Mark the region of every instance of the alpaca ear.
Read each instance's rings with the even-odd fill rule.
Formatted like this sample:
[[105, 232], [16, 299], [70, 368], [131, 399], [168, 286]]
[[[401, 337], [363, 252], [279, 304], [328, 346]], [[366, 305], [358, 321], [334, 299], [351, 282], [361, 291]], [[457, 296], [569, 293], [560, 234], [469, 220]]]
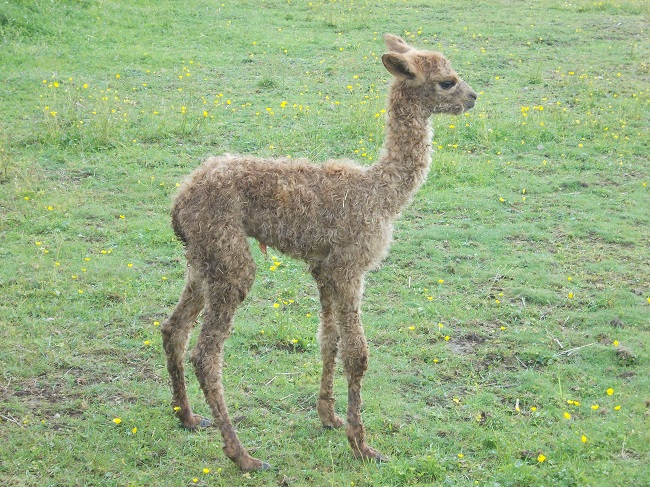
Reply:
[[385, 34], [384, 38], [387, 48], [389, 52], [402, 53], [406, 53], [412, 49], [402, 38], [396, 35], [390, 34]]
[[416, 78], [416, 74], [414, 73], [409, 65], [408, 61], [402, 54], [392, 53], [386, 53], [382, 55], [382, 61], [387, 70], [396, 77], [400, 78], [411, 79], [411, 80]]

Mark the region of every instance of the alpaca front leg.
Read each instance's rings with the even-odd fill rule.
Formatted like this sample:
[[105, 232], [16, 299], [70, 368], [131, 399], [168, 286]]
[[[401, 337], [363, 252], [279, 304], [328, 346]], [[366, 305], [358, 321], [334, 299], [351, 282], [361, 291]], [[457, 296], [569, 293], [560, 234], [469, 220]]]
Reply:
[[317, 411], [323, 426], [331, 428], [340, 428], [344, 425], [344, 421], [335, 413], [334, 408], [335, 399], [333, 393], [333, 385], [338, 342], [339, 338], [335, 323], [331, 319], [330, 310], [324, 310], [321, 315], [321, 322], [318, 336], [321, 348], [322, 366], [322, 373], [320, 389], [317, 404]]
[[376, 450], [368, 446], [365, 439], [365, 429], [362, 421], [361, 412], [362, 401], [361, 396], [362, 378], [368, 366], [368, 347], [359, 317], [359, 311], [342, 314], [340, 319], [341, 325], [341, 354], [344, 368], [348, 381], [348, 403], [346, 433], [355, 458], [365, 460], [386, 461], [385, 457]]
[[334, 408], [335, 399], [333, 393], [333, 385], [339, 336], [337, 329], [332, 302], [329, 290], [323, 283], [320, 268], [313, 268], [312, 273], [318, 284], [321, 304], [321, 310], [318, 337], [322, 360], [322, 374], [319, 394], [317, 402], [317, 412], [324, 427], [340, 428], [344, 425], [344, 421], [336, 415]]
[[203, 308], [204, 302], [200, 282], [195, 282], [190, 269], [188, 273], [187, 282], [179, 301], [172, 314], [165, 322], [162, 327], [163, 346], [166, 354], [168, 372], [170, 376], [172, 391], [172, 405], [176, 415], [180, 420], [183, 426], [189, 429], [193, 429], [210, 426], [211, 422], [207, 419], [199, 415], [193, 414], [189, 402], [186, 389], [184, 366], [184, 360], [187, 343], [190, 331], [197, 316]]

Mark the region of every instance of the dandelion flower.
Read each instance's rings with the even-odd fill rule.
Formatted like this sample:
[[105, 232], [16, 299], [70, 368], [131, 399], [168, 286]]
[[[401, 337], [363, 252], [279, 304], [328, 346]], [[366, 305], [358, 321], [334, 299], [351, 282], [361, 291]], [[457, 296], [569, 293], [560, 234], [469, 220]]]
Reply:
[[545, 455], [541, 454], [539, 454], [538, 458], [537, 456], [537, 461], [540, 463], [542, 463], [546, 461], [546, 459]]
[[138, 429], [139, 428], [135, 427], [132, 429], [132, 434], [136, 434]]
[[593, 410], [597, 410], [599, 409], [599, 405], [595, 404], [596, 405], [592, 405], [591, 408]]
[[564, 416], [565, 419], [571, 419], [571, 414], [568, 412], [564, 412], [563, 416]]
[[614, 407], [614, 410], [618, 411], [622, 408], [620, 407], [622, 406], [618, 405]]
[[612, 388], [608, 388], [606, 392], [609, 396], [613, 395], [614, 391]]
[[618, 347], [619, 343], [618, 340], [614, 340], [613, 343], [614, 346], [617, 347]]
[[279, 308], [280, 306], [280, 304], [278, 303], [274, 303], [273, 306], [275, 308]]
[[112, 422], [119, 425], [122, 421], [121, 418], [117, 417], [112, 420]]
[[587, 437], [584, 435], [582, 435], [581, 438], [582, 443], [586, 443], [587, 441]]
[[207, 468], [205, 468], [202, 470], [204, 474], [206, 474], [210, 473], [210, 470]]

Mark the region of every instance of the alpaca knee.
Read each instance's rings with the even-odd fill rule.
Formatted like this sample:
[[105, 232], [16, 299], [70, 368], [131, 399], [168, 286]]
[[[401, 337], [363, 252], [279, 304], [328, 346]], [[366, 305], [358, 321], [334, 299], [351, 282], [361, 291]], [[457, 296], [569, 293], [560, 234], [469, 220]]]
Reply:
[[365, 341], [365, 338], [361, 337], [361, 339], [357, 339], [353, 347], [348, 346], [340, 352], [344, 370], [348, 378], [361, 378], [368, 368], [368, 360], [369, 358], [368, 347]]

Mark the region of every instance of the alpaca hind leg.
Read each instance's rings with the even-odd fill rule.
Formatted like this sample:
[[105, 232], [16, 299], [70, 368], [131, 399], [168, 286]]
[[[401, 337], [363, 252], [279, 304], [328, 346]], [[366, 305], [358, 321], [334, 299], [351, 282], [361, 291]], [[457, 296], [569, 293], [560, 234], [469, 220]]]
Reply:
[[335, 401], [333, 393], [333, 385], [339, 337], [332, 303], [332, 297], [327, 286], [322, 282], [320, 274], [320, 268], [312, 268], [312, 274], [318, 285], [321, 304], [321, 311], [318, 338], [319, 339], [322, 361], [322, 375], [317, 405], [317, 412], [324, 427], [332, 428], [340, 428], [344, 426], [344, 421], [335, 413], [334, 406]]
[[[250, 456], [240, 441], [230, 420], [225, 400], [222, 379], [224, 344], [230, 332], [235, 312], [252, 285], [255, 271], [255, 265], [247, 249], [240, 254], [233, 255], [235, 246], [230, 246], [227, 265], [221, 263], [206, 279], [205, 293], [206, 307], [204, 314], [204, 324], [198, 342], [192, 353], [192, 359], [199, 382], [212, 412], [215, 423], [220, 430], [224, 442], [223, 451], [242, 471], [263, 470], [270, 468], [269, 464], [260, 461]], [[244, 238], [243, 244], [247, 245]]]
[[201, 280], [197, 276], [190, 266], [188, 270], [186, 284], [178, 303], [170, 317], [166, 320], [162, 327], [163, 346], [166, 354], [167, 366], [172, 388], [172, 407], [184, 427], [191, 429], [210, 426], [210, 421], [202, 416], [193, 414], [187, 396], [184, 368], [184, 360], [189, 334], [196, 318], [202, 309], [204, 304]]

